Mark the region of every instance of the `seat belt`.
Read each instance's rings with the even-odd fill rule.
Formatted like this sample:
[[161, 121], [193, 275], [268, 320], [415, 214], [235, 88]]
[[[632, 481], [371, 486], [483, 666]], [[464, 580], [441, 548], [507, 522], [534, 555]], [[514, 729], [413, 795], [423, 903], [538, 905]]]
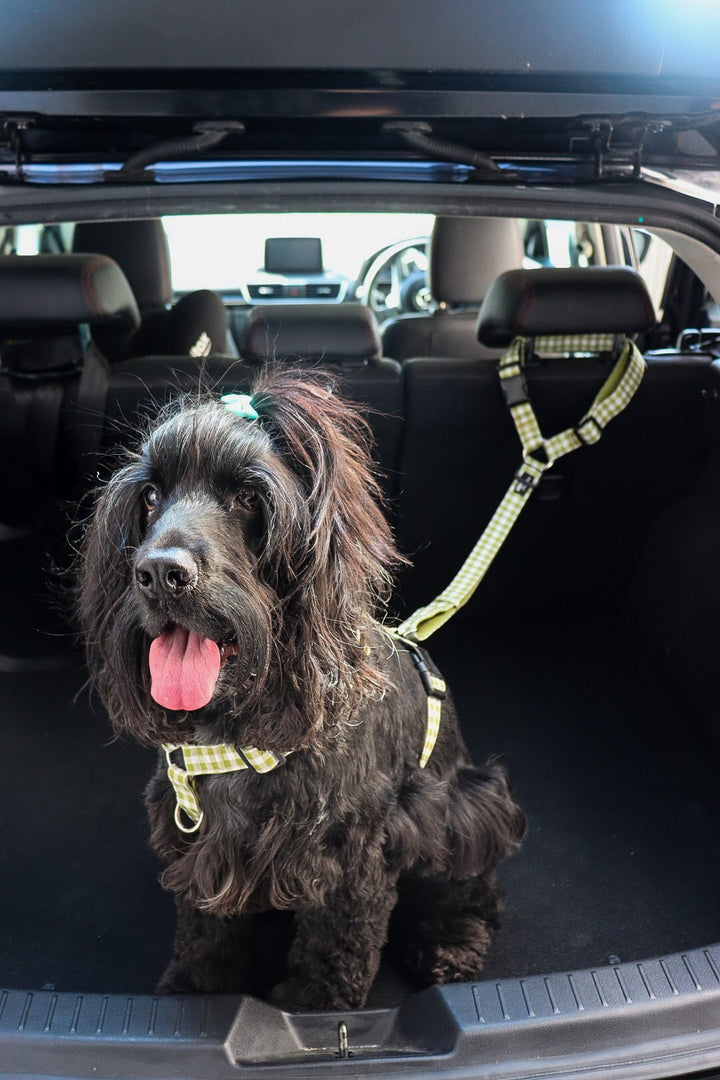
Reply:
[[[389, 631], [391, 635], [412, 642], [423, 641], [444, 624], [471, 598], [546, 470], [559, 458], [579, 448], [598, 442], [606, 425], [628, 405], [642, 380], [646, 367], [643, 357], [630, 339], [613, 335], [589, 334], [515, 339], [498, 364], [501, 386], [522, 446], [522, 461], [504, 498], [469, 556], [455, 577], [441, 594], [429, 604], [417, 610], [395, 629]], [[527, 358], [535, 351], [578, 353], [616, 352], [619, 340], [622, 352], [590, 407], [575, 426], [546, 439], [543, 435], [529, 397], [523, 369]]]
[[83, 327], [83, 367], [74, 397], [75, 414], [71, 437], [74, 457], [72, 475], [74, 480], [79, 478], [92, 482], [96, 482], [98, 464], [101, 452], [104, 430], [107, 394], [110, 383], [111, 367], [107, 359], [100, 351], [91, 337], [88, 328]]
[[80, 359], [80, 345], [73, 340], [62, 339], [39, 344], [35, 342], [7, 342], [2, 348], [2, 366], [0, 372], [6, 379], [7, 391], [13, 402], [19, 441], [26, 446], [35, 485], [34, 502], [45, 510], [57, 495], [58, 455], [58, 433], [66, 384], [78, 374]]

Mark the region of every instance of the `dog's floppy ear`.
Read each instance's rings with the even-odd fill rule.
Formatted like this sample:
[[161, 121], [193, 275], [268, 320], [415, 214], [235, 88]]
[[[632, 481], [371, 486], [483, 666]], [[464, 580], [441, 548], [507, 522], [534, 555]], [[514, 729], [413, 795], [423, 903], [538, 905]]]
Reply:
[[372, 439], [371, 430], [359, 407], [340, 396], [335, 380], [328, 374], [313, 374], [295, 369], [277, 369], [268, 373], [255, 385], [252, 401], [275, 447], [298, 478], [308, 501], [311, 529], [305, 540], [316, 571], [331, 566], [334, 574], [344, 573], [352, 580], [365, 579], [377, 598], [386, 599], [391, 585], [390, 570], [401, 562], [382, 508], [383, 496], [375, 475], [370, 454]]
[[116, 731], [131, 734], [142, 742], [152, 742], [153, 735], [159, 735], [165, 716], [154, 704], [149, 694], [146, 657], [142, 636], [136, 632], [136, 614], [132, 584], [132, 559], [142, 538], [142, 516], [139, 497], [143, 476], [138, 462], [133, 461], [114, 474], [100, 495], [87, 525], [76, 563], [77, 592], [76, 613], [84, 637], [92, 684], [98, 692]]
[[297, 650], [316, 662], [316, 672], [306, 671], [304, 678], [314, 685], [319, 701], [319, 715], [333, 716], [332, 698], [347, 700], [361, 691], [381, 692], [382, 683], [365, 648], [374, 620], [390, 595], [393, 568], [402, 563], [383, 512], [381, 490], [375, 476], [370, 454], [371, 431], [358, 406], [342, 398], [331, 375], [292, 369], [273, 369], [265, 371], [253, 388], [252, 402], [275, 450], [298, 479], [306, 502], [307, 515], [293, 542], [293, 566], [297, 582], [292, 619], [295, 633], [302, 628]]

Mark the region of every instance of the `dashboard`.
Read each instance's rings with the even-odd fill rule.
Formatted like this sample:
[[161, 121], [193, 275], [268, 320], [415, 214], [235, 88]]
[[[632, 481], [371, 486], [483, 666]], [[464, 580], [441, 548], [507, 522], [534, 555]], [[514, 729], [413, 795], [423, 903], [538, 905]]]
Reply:
[[268, 237], [265, 241], [264, 266], [255, 273], [253, 278], [240, 286], [241, 295], [247, 304], [282, 302], [341, 302], [345, 299], [350, 283], [348, 279], [324, 268], [321, 239], [317, 237]]

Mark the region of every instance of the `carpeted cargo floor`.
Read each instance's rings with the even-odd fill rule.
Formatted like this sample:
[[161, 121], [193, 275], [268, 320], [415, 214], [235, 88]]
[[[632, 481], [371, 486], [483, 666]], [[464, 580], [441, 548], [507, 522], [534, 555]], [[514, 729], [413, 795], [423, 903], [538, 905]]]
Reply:
[[[500, 754], [512, 773], [517, 795], [530, 817], [524, 849], [501, 869], [506, 893], [506, 922], [489, 955], [485, 974], [492, 979], [606, 964], [611, 958], [636, 959], [720, 941], [720, 784], [713, 754], [657, 685], [634, 672], [632, 658], [616, 645], [610, 624], [591, 622], [474, 627], [459, 621], [433, 641], [433, 656], [451, 682], [474, 758]], [[82, 687], [84, 675], [79, 660], [67, 669], [0, 675], [2, 829], [0, 833], [0, 986], [111, 992], [151, 992], [171, 949], [173, 902], [157, 885], [158, 865], [147, 847], [142, 792], [153, 766], [153, 752], [112, 740], [100, 708], [94, 714]], [[391, 961], [383, 968], [370, 1003], [387, 1005], [411, 988]]]

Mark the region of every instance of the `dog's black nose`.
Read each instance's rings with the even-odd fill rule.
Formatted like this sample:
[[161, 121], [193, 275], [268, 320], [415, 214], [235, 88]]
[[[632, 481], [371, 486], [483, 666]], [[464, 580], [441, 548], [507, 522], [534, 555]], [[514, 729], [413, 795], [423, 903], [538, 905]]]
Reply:
[[192, 555], [184, 548], [169, 548], [149, 551], [137, 561], [135, 572], [136, 581], [142, 592], [149, 596], [158, 598], [162, 596], [177, 596], [195, 585], [198, 579], [198, 567]]

